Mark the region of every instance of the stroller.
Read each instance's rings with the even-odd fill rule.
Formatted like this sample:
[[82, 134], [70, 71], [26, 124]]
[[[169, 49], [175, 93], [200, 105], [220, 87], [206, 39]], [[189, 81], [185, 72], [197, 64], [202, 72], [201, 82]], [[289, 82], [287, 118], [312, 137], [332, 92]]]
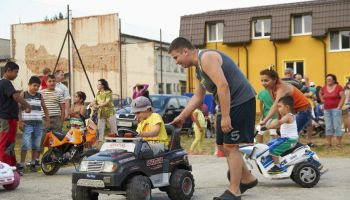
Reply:
[[[314, 136], [318, 135], [321, 137], [325, 137], [325, 125], [324, 116], [322, 108], [323, 105], [317, 102], [315, 102], [315, 106], [313, 110], [312, 108], [312, 125], [313, 129], [312, 136]], [[301, 132], [302, 135], [305, 136], [307, 135], [307, 127], [305, 127]]]

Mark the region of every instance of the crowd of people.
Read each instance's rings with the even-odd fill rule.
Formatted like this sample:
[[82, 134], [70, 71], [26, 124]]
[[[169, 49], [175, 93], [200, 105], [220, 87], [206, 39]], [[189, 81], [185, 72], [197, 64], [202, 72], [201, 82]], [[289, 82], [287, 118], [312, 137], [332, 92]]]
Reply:
[[[216, 122], [216, 143], [219, 149], [226, 155], [230, 172], [230, 188], [214, 199], [239, 199], [242, 193], [258, 184], [258, 180], [246, 167], [239, 150], [239, 144], [254, 144], [256, 106], [256, 93], [252, 86], [232, 59], [222, 52], [208, 49], [198, 50], [186, 38], [178, 37], [170, 45], [169, 52], [176, 63], [186, 68], [195, 66], [196, 76], [196, 89], [194, 95], [184, 109], [171, 123], [177, 125], [182, 125], [187, 117], [192, 116], [195, 138], [189, 150], [190, 154], [197, 153], [202, 154], [202, 143], [205, 136], [208, 116], [202, 108], [203, 99], [206, 91], [213, 93], [217, 105]], [[281, 140], [279, 145], [271, 152], [275, 165], [268, 173], [280, 173], [279, 156], [298, 142], [300, 132], [305, 129], [307, 133], [307, 144], [311, 147], [316, 147], [312, 140], [313, 119], [323, 115], [325, 122], [325, 134], [328, 147], [332, 147], [334, 135], [336, 139], [336, 147], [342, 148], [342, 111], [345, 103], [346, 117], [344, 125], [345, 132], [350, 133], [350, 82], [344, 88], [338, 84], [336, 75], [332, 74], [326, 76], [326, 83], [323, 87], [317, 86], [306, 77], [303, 78], [301, 74], [294, 74], [292, 69], [287, 68], [284, 73], [285, 77], [281, 78], [275, 70], [271, 68], [260, 71], [260, 78], [263, 89], [257, 94], [257, 98], [260, 102], [260, 125], [267, 128], [272, 138]], [[87, 95], [82, 91], [75, 92], [72, 104], [68, 88], [62, 83], [65, 74], [61, 69], [52, 73], [49, 68], [45, 68], [41, 79], [37, 76], [32, 76], [28, 83], [28, 89], [18, 93], [10, 82], [17, 77], [19, 66], [13, 62], [8, 62], [5, 67], [4, 77], [0, 81], [0, 160], [11, 165], [17, 165], [14, 148], [18, 121], [19, 127], [23, 132], [20, 162], [17, 166], [19, 170], [23, 170], [25, 163], [27, 151], [32, 150], [30, 169], [36, 172], [39, 162], [39, 158], [43, 150], [42, 143], [45, 135], [42, 129], [49, 128], [58, 132], [62, 131], [63, 122], [69, 119], [70, 127], [79, 129], [84, 132], [84, 124], [82, 116], [86, 115], [85, 101]], [[131, 112], [135, 114], [139, 122], [137, 128], [138, 136], [143, 137], [150, 143], [152, 150], [156, 153], [162, 152], [168, 144], [168, 139], [163, 120], [160, 115], [153, 111], [148, 89], [149, 84], [138, 84], [133, 87], [133, 100], [131, 104]], [[98, 122], [98, 141], [103, 141], [107, 121], [111, 129], [107, 136], [117, 136], [118, 132], [111, 90], [106, 79], [99, 79], [97, 87], [98, 93], [89, 106], [97, 116]], [[264, 132], [260, 132], [256, 141], [262, 144]]]

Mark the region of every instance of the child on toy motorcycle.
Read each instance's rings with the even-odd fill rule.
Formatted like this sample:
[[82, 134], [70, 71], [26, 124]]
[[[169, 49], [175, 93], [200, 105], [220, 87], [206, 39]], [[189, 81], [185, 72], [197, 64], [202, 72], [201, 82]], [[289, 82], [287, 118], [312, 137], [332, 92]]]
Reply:
[[69, 118], [70, 128], [66, 135], [67, 139], [71, 141], [73, 139], [72, 134], [73, 136], [73, 129], [79, 129], [80, 132], [83, 133], [85, 132], [85, 128], [84, 123], [80, 117], [85, 115], [85, 111], [84, 102], [86, 99], [86, 95], [84, 92], [80, 91], [79, 91], [75, 93], [74, 102], [69, 112], [70, 120]]
[[273, 148], [270, 148], [270, 153], [275, 164], [267, 173], [272, 174], [282, 173], [283, 169], [281, 168], [279, 158], [281, 154], [294, 147], [298, 141], [298, 133], [297, 129], [296, 118], [294, 114], [294, 101], [293, 97], [289, 96], [285, 96], [280, 98], [277, 105], [278, 107], [278, 111], [281, 117], [279, 120], [274, 120], [269, 124], [265, 125], [267, 129], [280, 127], [280, 131], [281, 135], [280, 138], [276, 139], [276, 143], [279, 144]]
[[163, 119], [159, 114], [153, 112], [150, 100], [146, 97], [140, 96], [133, 100], [131, 104], [131, 112], [135, 114], [137, 119], [139, 122], [136, 132], [138, 132], [138, 136], [143, 137], [149, 144], [155, 155], [159, 154], [160, 152], [164, 151], [165, 147], [168, 143], [168, 139]]

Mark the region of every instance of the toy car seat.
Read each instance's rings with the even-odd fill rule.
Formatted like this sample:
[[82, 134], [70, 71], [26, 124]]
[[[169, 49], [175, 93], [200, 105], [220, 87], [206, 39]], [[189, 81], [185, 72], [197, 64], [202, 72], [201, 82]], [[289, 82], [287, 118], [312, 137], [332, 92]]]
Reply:
[[166, 124], [165, 127], [166, 131], [168, 135], [171, 135], [171, 137], [170, 141], [168, 145], [168, 150], [170, 151], [178, 149], [181, 149], [180, 138], [180, 131], [177, 131], [173, 125]]

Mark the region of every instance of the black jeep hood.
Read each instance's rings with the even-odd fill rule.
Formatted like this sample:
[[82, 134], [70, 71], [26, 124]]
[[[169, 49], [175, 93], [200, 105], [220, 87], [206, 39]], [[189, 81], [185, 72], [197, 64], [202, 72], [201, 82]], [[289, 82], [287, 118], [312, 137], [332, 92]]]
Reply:
[[122, 160], [129, 157], [135, 157], [135, 154], [130, 152], [128, 152], [125, 150], [106, 150], [93, 155], [83, 160], [88, 161], [112, 161], [116, 162], [120, 160]]

